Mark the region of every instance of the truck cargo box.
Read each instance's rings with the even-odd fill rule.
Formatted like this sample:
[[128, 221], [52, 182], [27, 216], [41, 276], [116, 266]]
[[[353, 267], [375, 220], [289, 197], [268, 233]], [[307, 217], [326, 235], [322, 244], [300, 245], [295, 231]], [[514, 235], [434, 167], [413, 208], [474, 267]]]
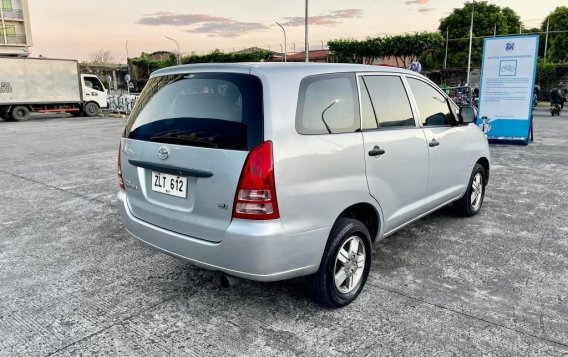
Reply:
[[74, 60], [42, 59], [29, 58], [0, 58], [0, 105], [67, 103], [81, 103], [81, 89], [78, 62]]

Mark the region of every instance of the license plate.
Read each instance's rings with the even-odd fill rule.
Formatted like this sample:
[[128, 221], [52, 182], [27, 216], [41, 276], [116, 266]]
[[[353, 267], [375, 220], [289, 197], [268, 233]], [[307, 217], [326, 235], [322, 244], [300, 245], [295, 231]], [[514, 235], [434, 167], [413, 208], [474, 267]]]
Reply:
[[187, 198], [187, 178], [158, 172], [152, 172], [152, 189], [153, 191], [165, 194], [182, 198]]

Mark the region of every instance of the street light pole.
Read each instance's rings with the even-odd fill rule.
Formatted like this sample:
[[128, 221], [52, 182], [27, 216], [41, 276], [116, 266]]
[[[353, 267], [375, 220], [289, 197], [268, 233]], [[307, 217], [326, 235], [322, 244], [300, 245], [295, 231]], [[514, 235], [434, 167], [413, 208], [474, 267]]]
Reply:
[[287, 62], [287, 37], [285, 28], [279, 23], [277, 21], [273, 20], [274, 23], [282, 29], [284, 36], [284, 62]]
[[309, 62], [309, 52], [308, 33], [308, 21], [309, 17], [308, 10], [309, 9], [308, 4], [308, 0], [305, 0], [305, 61], [306, 63]]
[[177, 59], [178, 65], [181, 65], [180, 53], [181, 55], [179, 43], [174, 39], [164, 35], [161, 35], [165, 38], [172, 41], [176, 44], [178, 50], [177, 53]]
[[126, 59], [128, 65], [129, 52], [128, 47], [129, 40], [127, 40], [126, 43]]
[[443, 68], [446, 69], [447, 67], [448, 48], [449, 44], [449, 26], [446, 30], [446, 42], [445, 55], [443, 64]]
[[547, 53], [548, 44], [549, 30], [549, 18], [547, 21], [546, 33], [545, 40], [544, 56], [544, 60], [546, 61]]
[[466, 82], [466, 86], [470, 86], [470, 79], [471, 63], [472, 49], [473, 29], [474, 14], [475, 0], [472, 0], [472, 8], [471, 17], [470, 32], [469, 47], [468, 64]]

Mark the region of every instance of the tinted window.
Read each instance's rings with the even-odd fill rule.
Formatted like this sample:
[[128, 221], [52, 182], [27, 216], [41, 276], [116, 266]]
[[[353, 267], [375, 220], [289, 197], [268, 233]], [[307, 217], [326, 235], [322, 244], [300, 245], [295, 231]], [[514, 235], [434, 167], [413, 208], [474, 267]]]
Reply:
[[424, 126], [443, 125], [451, 125], [454, 121], [447, 101], [443, 95], [431, 86], [423, 81], [412, 78], [408, 78], [408, 81], [415, 98], [422, 123]]
[[316, 134], [343, 133], [354, 132], [360, 129], [360, 122], [358, 112], [358, 102], [356, 96], [356, 91], [355, 78], [354, 74], [336, 74], [332, 75], [322, 75], [305, 78], [300, 85], [300, 91], [296, 122], [296, 128], [299, 133], [304, 134]]
[[398, 76], [366, 76], [361, 79], [361, 91], [367, 90], [370, 96], [370, 101], [368, 95], [362, 94], [362, 98], [367, 97], [367, 99], [362, 99], [362, 106], [371, 105], [370, 109], [363, 109], [363, 129], [381, 129], [397, 127], [415, 127], [415, 123], [408, 97], [401, 78]]
[[84, 77], [84, 82], [86, 87], [94, 89], [100, 91], [105, 91], [103, 86], [102, 84], [97, 77]]
[[149, 81], [136, 103], [126, 127], [126, 136], [132, 139], [220, 149], [249, 150], [263, 141], [263, 125], [262, 87], [260, 80], [254, 76], [239, 74], [204, 73], [200, 74], [171, 75], [153, 78]]

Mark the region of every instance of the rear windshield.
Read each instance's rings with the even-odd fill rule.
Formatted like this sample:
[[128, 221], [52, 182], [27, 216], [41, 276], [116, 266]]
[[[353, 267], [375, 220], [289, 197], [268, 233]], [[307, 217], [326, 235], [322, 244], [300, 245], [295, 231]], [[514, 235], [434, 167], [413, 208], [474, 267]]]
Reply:
[[221, 73], [200, 73], [163, 76], [150, 79], [140, 96], [130, 116], [125, 131], [125, 137], [138, 140], [211, 148], [249, 151], [263, 140], [263, 125], [262, 86], [258, 78], [250, 75]]

